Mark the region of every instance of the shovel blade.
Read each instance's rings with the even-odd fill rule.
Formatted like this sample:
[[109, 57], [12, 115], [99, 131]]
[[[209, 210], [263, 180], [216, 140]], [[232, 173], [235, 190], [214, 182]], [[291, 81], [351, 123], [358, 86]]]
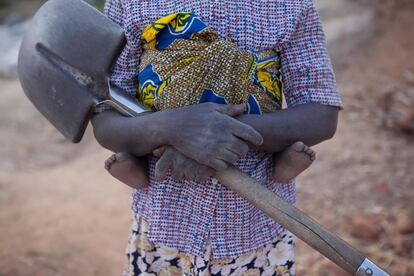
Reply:
[[25, 36], [19, 52], [18, 73], [23, 90], [32, 103], [65, 137], [75, 143], [80, 141], [91, 117], [96, 103], [109, 97], [107, 79], [113, 65], [122, 50], [125, 43], [125, 38], [122, 29], [94, 8], [80, 0], [49, 0], [39, 10], [34, 17], [30, 29]]

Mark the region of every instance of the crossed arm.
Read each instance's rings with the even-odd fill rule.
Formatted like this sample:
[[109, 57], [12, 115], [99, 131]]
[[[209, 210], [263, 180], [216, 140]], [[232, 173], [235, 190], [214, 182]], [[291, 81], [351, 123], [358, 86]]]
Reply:
[[124, 117], [113, 111], [106, 111], [94, 116], [92, 122], [96, 139], [104, 147], [115, 152], [126, 151], [138, 156], [144, 156], [163, 146], [169, 146], [157, 164], [156, 177], [162, 179], [171, 167], [174, 178], [184, 178], [192, 180], [203, 180], [212, 175], [214, 171], [226, 169], [229, 164], [233, 164], [251, 148], [264, 152], [279, 152], [298, 140], [308, 145], [314, 145], [332, 137], [336, 130], [338, 107], [309, 103], [270, 113], [259, 115], [241, 115], [244, 109], [244, 105], [221, 105], [208, 103], [152, 113], [133, 118]]

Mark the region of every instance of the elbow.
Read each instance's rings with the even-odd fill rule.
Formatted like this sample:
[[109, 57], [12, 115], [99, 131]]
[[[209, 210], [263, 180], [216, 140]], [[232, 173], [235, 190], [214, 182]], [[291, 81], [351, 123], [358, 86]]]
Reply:
[[92, 123], [94, 136], [96, 140], [102, 147], [114, 152], [129, 152], [137, 156], [143, 156], [147, 154], [146, 149], [141, 147], [132, 139], [129, 138], [134, 136], [132, 131], [131, 133], [131, 125], [127, 123], [130, 120], [126, 120], [124, 116], [120, 115], [116, 112], [112, 111], [104, 111], [93, 116], [91, 122]]
[[93, 131], [95, 139], [98, 143], [98, 144], [107, 149], [109, 149], [107, 143], [105, 142], [104, 133], [102, 133], [102, 131], [97, 129], [95, 126], [93, 129]]
[[337, 129], [338, 118], [339, 108], [331, 106], [323, 106], [322, 109], [322, 120], [320, 121], [324, 122], [323, 133], [323, 138], [324, 140], [328, 140], [334, 137], [335, 134]]
[[324, 137], [325, 139], [323, 140], [328, 140], [333, 138], [336, 132], [336, 124], [331, 124], [333, 125], [329, 125], [326, 130], [325, 137]]
[[111, 150], [111, 148], [109, 144], [108, 137], [107, 129], [105, 126], [104, 121], [104, 115], [101, 113], [97, 114], [95, 114], [92, 118], [91, 122], [93, 129], [94, 136], [97, 142], [103, 147], [107, 149]]

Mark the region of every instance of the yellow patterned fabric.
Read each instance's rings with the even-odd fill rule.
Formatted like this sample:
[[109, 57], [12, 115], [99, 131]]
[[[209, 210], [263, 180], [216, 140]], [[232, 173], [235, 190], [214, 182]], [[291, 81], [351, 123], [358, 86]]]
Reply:
[[159, 33], [170, 25], [176, 30], [179, 31], [183, 29], [188, 19], [192, 15], [189, 13], [175, 13], [162, 18], [161, 18], [147, 26], [144, 30], [141, 39], [153, 49], [157, 48], [156, 47], [156, 38]]
[[147, 26], [142, 35], [143, 52], [137, 78], [137, 99], [147, 107], [155, 111], [208, 102], [224, 104], [232, 104], [247, 103], [246, 113], [257, 114], [272, 112], [281, 108], [282, 96], [278, 54], [272, 51], [265, 53], [249, 53], [238, 48], [234, 41], [220, 38], [215, 31], [202, 22], [197, 16], [191, 13], [175, 13], [162, 18]]

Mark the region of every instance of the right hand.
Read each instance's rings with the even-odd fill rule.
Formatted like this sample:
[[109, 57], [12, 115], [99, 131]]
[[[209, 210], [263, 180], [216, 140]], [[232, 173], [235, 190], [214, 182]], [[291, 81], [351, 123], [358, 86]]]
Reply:
[[209, 103], [204, 103], [173, 110], [170, 110], [174, 119], [174, 124], [170, 124], [170, 144], [183, 154], [199, 163], [212, 168], [218, 171], [226, 169], [229, 164], [233, 164], [248, 152], [249, 148], [249, 144], [260, 146], [263, 142], [262, 136], [252, 127], [239, 121], [233, 117], [240, 115], [245, 111], [245, 104], [235, 105], [228, 105]]

